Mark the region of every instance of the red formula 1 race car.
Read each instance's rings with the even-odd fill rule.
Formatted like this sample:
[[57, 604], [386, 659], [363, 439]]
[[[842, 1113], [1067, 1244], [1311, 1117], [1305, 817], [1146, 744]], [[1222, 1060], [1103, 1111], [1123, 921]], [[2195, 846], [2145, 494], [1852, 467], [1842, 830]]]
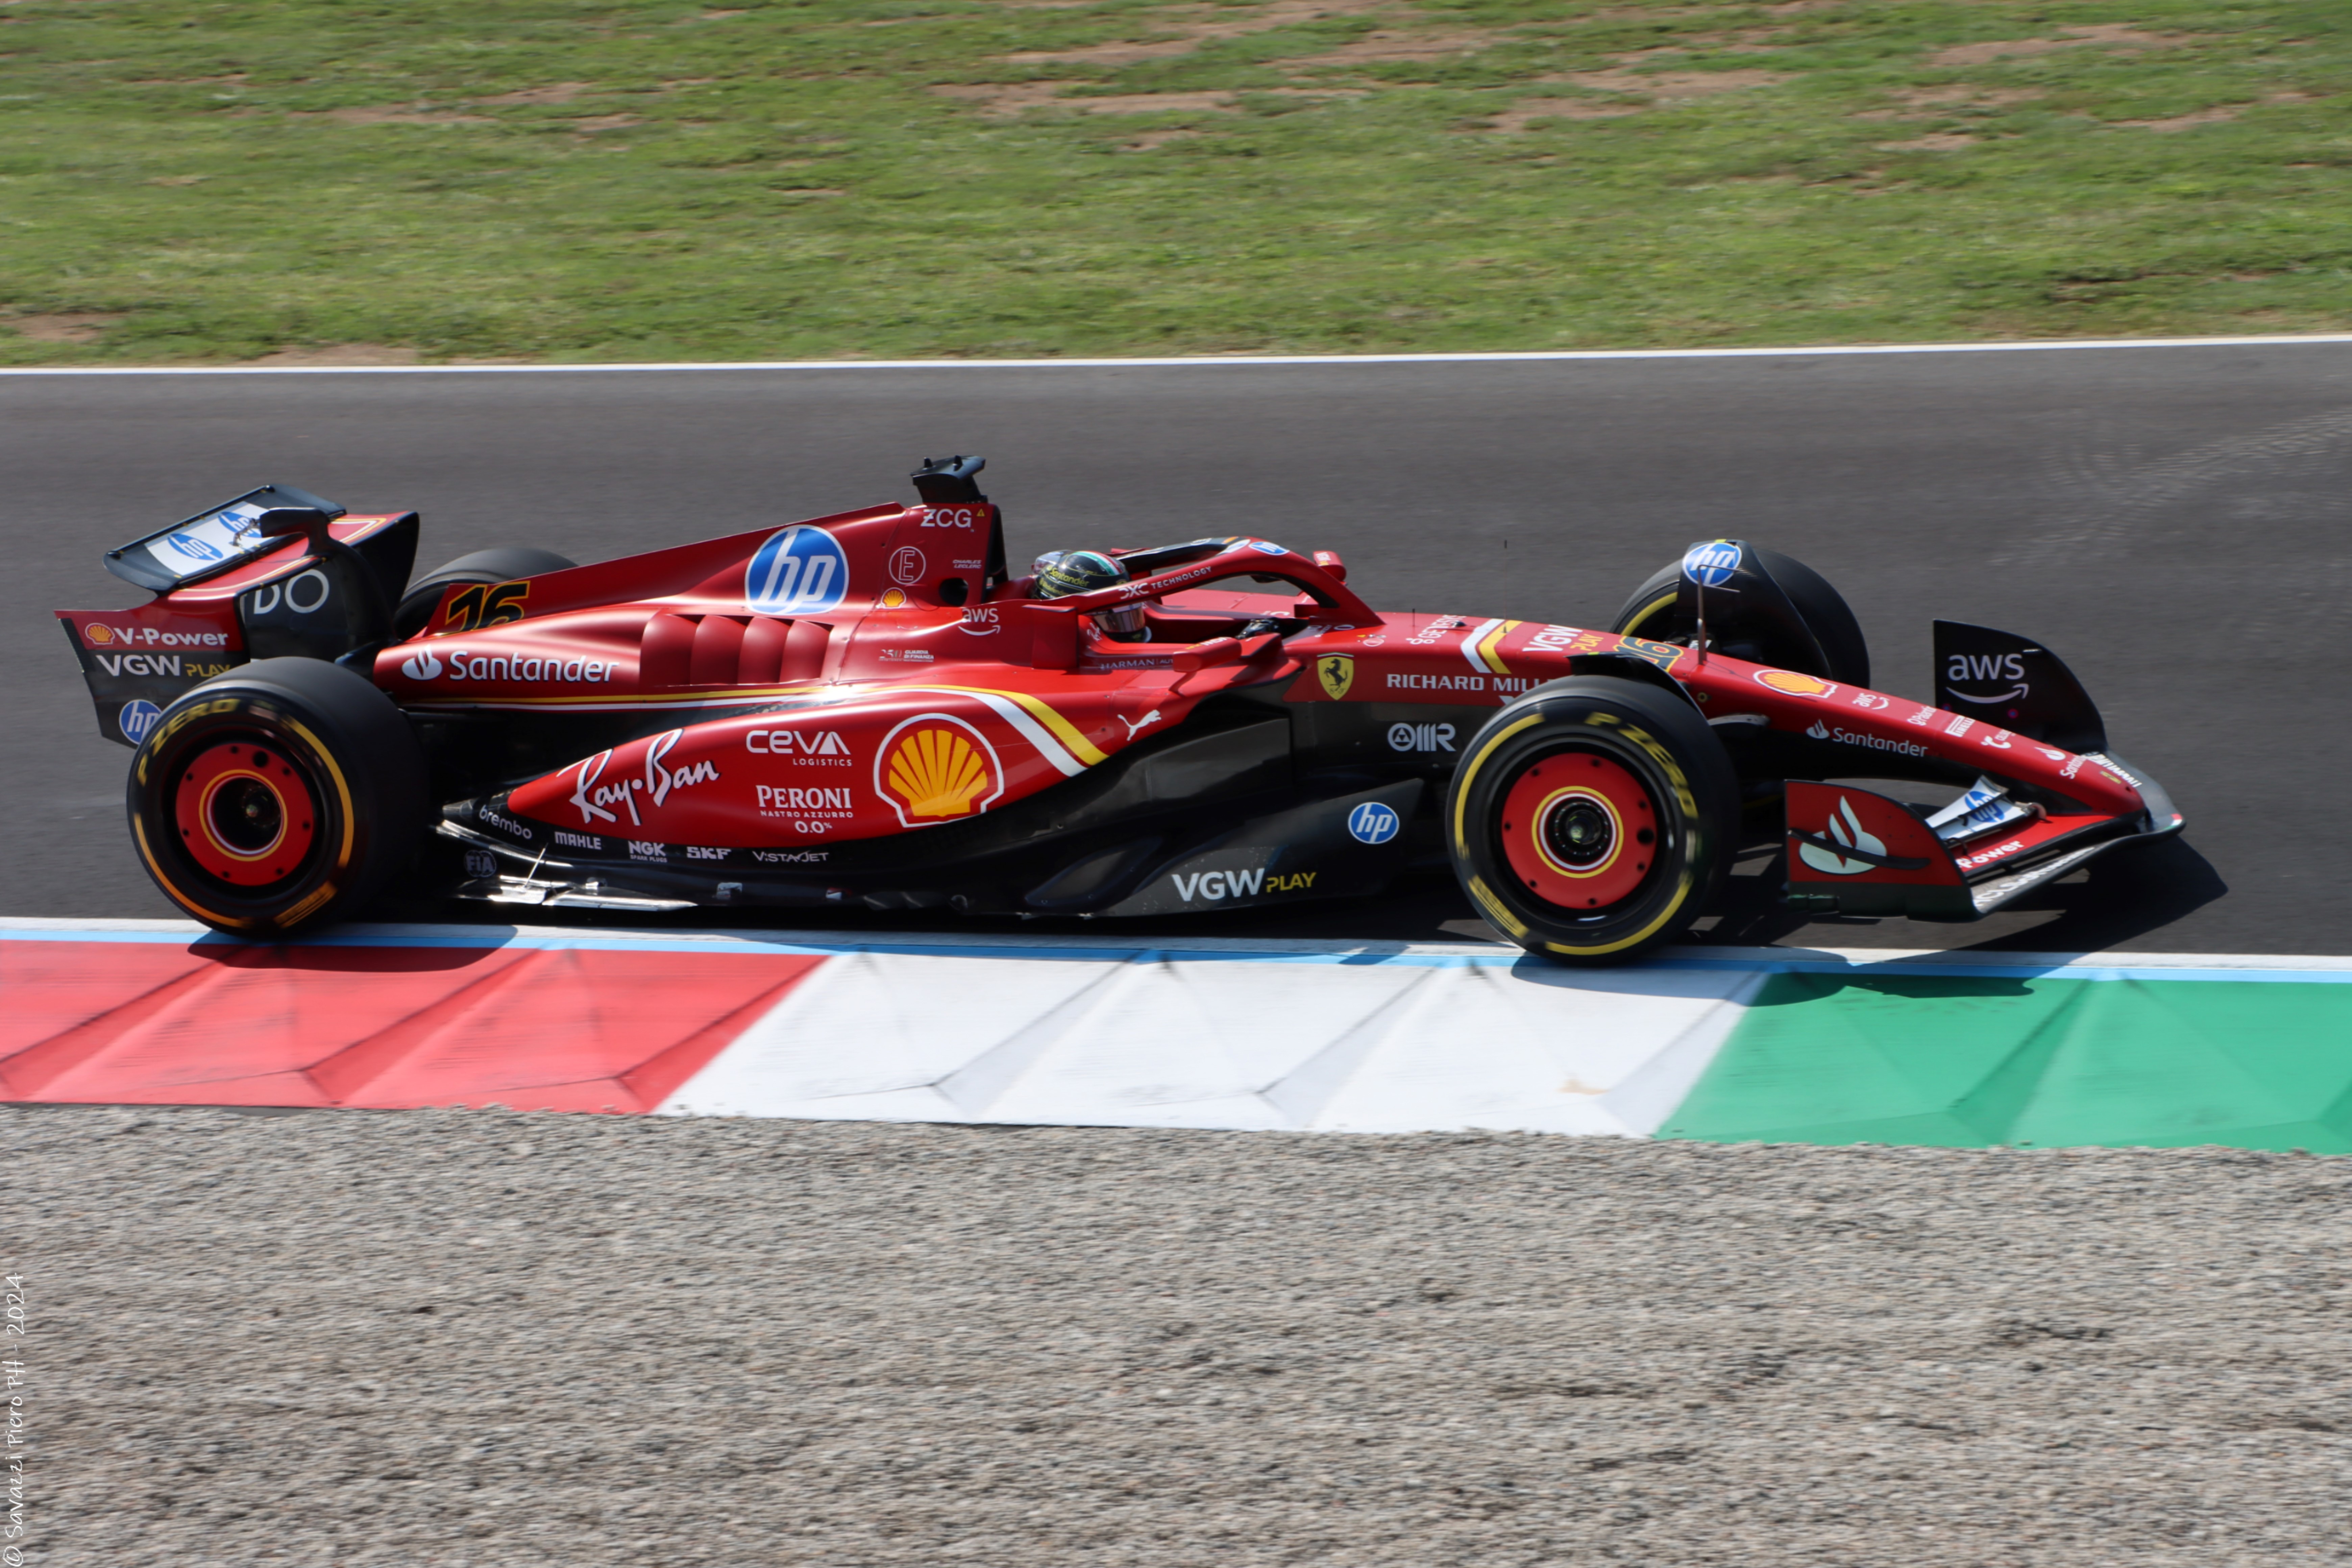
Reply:
[[[220, 931], [269, 936], [355, 911], [396, 879], [501, 903], [646, 911], [710, 906], [1118, 917], [1370, 895], [1412, 864], [1448, 860], [1481, 915], [1530, 950], [1571, 962], [1616, 962], [1675, 937], [1698, 915], [1748, 837], [1784, 838], [1789, 898], [1801, 908], [1967, 921], [2115, 846], [2177, 830], [2181, 818], [2147, 776], [2108, 753], [2098, 713], [2045, 647], [1984, 627], [1937, 623], [1937, 703], [1873, 690], [1860, 628], [1833, 589], [1798, 562], [1737, 541], [1704, 542], [1637, 589], [1612, 629], [1371, 609], [1349, 589], [1340, 559], [1247, 536], [1045, 558], [1030, 576], [1013, 574], [976, 458], [917, 469], [918, 499], [582, 567], [537, 549], [486, 551], [411, 581], [416, 514], [355, 515], [289, 487], [268, 487], [108, 554], [110, 569], [155, 595], [132, 610], [58, 612], [110, 737], [134, 745], [127, 811], [138, 855], [174, 903]], [[1941, 784], [1935, 808], [1829, 779]]]

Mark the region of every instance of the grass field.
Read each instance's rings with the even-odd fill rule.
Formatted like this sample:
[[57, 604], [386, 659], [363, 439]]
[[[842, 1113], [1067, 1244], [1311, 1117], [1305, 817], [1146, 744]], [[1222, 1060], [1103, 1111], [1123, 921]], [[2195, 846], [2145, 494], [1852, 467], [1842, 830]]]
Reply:
[[886, 357], [1508, 349], [2345, 330], [2352, 323], [2352, 7], [2338, 0], [1797, 1], [1753, 5], [1548, 0], [0, 0], [0, 363]]

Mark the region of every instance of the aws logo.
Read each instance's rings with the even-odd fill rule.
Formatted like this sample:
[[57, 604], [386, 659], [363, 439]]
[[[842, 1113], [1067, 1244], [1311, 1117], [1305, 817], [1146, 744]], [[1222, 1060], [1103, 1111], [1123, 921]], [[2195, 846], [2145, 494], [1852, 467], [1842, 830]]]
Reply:
[[[1946, 693], [1972, 704], [1988, 705], [2019, 700], [2030, 693], [2022, 661], [2025, 654], [2039, 650], [2028, 649], [2014, 653], [1991, 655], [1954, 654], [1948, 658], [1945, 673]], [[2011, 685], [2009, 690], [1982, 695], [1958, 689], [1961, 682]]]
[[891, 731], [878, 750], [875, 779], [877, 792], [890, 805], [904, 827], [928, 825], [982, 813], [1003, 794], [1004, 777], [1000, 759], [983, 735], [968, 722], [942, 713], [929, 713], [908, 719]]

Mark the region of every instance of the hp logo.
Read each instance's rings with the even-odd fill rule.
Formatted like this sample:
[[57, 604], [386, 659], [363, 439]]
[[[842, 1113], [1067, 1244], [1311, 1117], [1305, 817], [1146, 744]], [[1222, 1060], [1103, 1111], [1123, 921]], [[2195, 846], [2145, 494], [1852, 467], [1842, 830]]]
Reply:
[[1401, 830], [1401, 816], [1392, 807], [1375, 802], [1366, 802], [1353, 808], [1347, 818], [1347, 827], [1351, 837], [1366, 845], [1379, 845], [1392, 839]]
[[124, 739], [135, 745], [141, 743], [162, 716], [162, 709], [153, 703], [143, 700], [135, 700], [125, 704], [119, 713], [119, 724]]
[[744, 595], [748, 606], [757, 614], [782, 616], [811, 615], [832, 610], [841, 603], [848, 587], [849, 565], [840, 544], [824, 530], [794, 526], [772, 535], [754, 553], [746, 568]]
[[1738, 542], [1727, 541], [1716, 541], [1694, 545], [1686, 552], [1682, 564], [1683, 574], [1700, 586], [1713, 588], [1721, 587], [1729, 581], [1740, 564], [1742, 552]]

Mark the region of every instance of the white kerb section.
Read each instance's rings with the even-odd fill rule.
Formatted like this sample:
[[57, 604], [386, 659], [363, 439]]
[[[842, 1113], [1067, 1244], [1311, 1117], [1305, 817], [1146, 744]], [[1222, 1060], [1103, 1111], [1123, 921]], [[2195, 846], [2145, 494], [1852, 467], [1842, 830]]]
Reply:
[[1140, 951], [1129, 956], [971, 957], [867, 951], [834, 957], [661, 1108], [670, 1113], [860, 1120], [1388, 1132], [1474, 1129], [1648, 1136], [1681, 1101], [1733, 1027], [1762, 976], [1752, 970], [1574, 971], [1423, 956], [1336, 962]]

